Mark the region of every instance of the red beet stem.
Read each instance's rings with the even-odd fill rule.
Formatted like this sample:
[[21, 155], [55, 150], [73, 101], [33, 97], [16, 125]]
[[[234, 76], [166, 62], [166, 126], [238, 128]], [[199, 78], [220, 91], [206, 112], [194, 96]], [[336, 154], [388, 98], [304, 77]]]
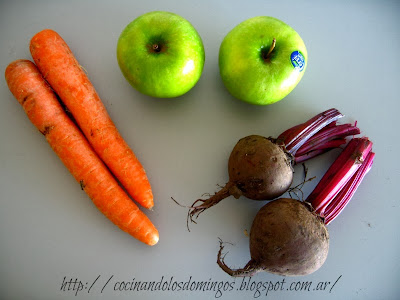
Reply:
[[[323, 218], [328, 219], [328, 222], [332, 221], [334, 217], [338, 215], [351, 198], [365, 174], [361, 172], [358, 178], [354, 177], [361, 166], [366, 165], [365, 169], [366, 169], [365, 173], [370, 169], [374, 158], [374, 154], [372, 154], [368, 157], [369, 153], [371, 153], [372, 143], [368, 138], [365, 137], [361, 138], [353, 138], [347, 145], [322, 178], [315, 188], [308, 197], [306, 201], [310, 203], [318, 214]], [[346, 190], [350, 191], [351, 187], [351, 180], [359, 181], [353, 192], [348, 199], [344, 198], [346, 194]], [[358, 179], [360, 176], [361, 180]]]
[[329, 126], [322, 129], [314, 135], [307, 140], [296, 152], [295, 156], [301, 156], [311, 151], [315, 150], [338, 147], [335, 142], [337, 139], [339, 142], [339, 147], [342, 143], [342, 142], [346, 143], [344, 138], [348, 136], [352, 136], [356, 135], [360, 133], [360, 129], [355, 125], [349, 124], [335, 125], [333, 126]]
[[338, 194], [331, 202], [328, 206], [325, 211], [325, 224], [327, 225], [335, 219], [345, 207], [351, 199], [354, 194], [367, 173], [368, 173], [372, 166], [375, 155], [375, 152], [369, 152], [365, 160], [357, 171], [353, 176], [341, 190]]
[[277, 140], [284, 143], [286, 149], [290, 154], [295, 155], [298, 149], [310, 139], [314, 135], [323, 128], [330, 124], [330, 123], [335, 122], [340, 118], [344, 116], [336, 109], [332, 108], [321, 113], [315, 116], [306, 122], [293, 127], [280, 134]]
[[346, 139], [342, 138], [344, 139], [337, 139], [330, 141], [327, 142], [322, 145], [320, 149], [317, 148], [308, 152], [304, 154], [297, 154], [294, 158], [295, 165], [296, 164], [298, 164], [317, 156], [329, 151], [335, 148], [339, 148], [342, 145], [346, 144]]

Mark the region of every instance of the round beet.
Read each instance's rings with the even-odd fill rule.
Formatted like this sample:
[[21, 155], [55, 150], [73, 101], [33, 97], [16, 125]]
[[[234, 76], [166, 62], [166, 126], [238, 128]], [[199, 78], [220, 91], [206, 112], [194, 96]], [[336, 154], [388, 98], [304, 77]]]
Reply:
[[[283, 146], [277, 144], [274, 139], [264, 137], [257, 135], [251, 135], [239, 140], [231, 152], [228, 162], [229, 181], [225, 186], [212, 196], [205, 200], [201, 199], [196, 200], [190, 208], [188, 215], [194, 223], [193, 216], [197, 217], [200, 213], [216, 204], [231, 195], [238, 199], [242, 195], [250, 199], [257, 200], [271, 200], [283, 194], [290, 186], [293, 179], [292, 156], [285, 150]], [[196, 206], [197, 201], [202, 203]]]
[[239, 193], [250, 199], [259, 200], [268, 200], [273, 199], [281, 195], [288, 190], [292, 182], [293, 176], [293, 172], [291, 156], [285, 152], [283, 148], [275, 143], [271, 138], [267, 138], [257, 135], [251, 135], [244, 138], [240, 139], [233, 149], [229, 158], [228, 165], [229, 181], [235, 183]]
[[270, 272], [282, 275], [304, 275], [309, 274], [321, 267], [327, 258], [329, 246], [329, 233], [322, 219], [316, 214], [311, 211], [311, 206], [307, 203], [292, 199], [287, 198], [283, 198], [276, 201], [273, 201], [264, 206], [257, 214], [253, 222], [250, 235], [250, 252], [252, 259], [258, 262], [260, 267], [266, 269]]
[[218, 256], [218, 263], [223, 270], [232, 276], [248, 276], [260, 271], [266, 271], [272, 273], [286, 276], [305, 275], [312, 273], [321, 267], [327, 258], [329, 246], [329, 233], [322, 219], [311, 210], [311, 206], [307, 203], [292, 199], [282, 198], [268, 203], [260, 209], [253, 222], [250, 233], [250, 251], [251, 259], [247, 265], [241, 269], [231, 269], [226, 265], [221, 257], [222, 249], [222, 243]]

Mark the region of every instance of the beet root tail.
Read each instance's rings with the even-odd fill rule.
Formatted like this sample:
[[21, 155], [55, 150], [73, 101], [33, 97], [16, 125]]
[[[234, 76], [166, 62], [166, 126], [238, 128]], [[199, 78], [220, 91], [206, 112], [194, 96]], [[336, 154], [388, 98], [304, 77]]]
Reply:
[[192, 223], [196, 223], [195, 219], [197, 219], [200, 214], [207, 209], [215, 205], [224, 199], [232, 195], [236, 198], [240, 197], [239, 190], [234, 183], [228, 182], [225, 186], [213, 195], [206, 199], [197, 199], [190, 207], [188, 213], [188, 218]]
[[232, 269], [228, 266], [226, 264], [224, 261], [226, 254], [224, 256], [222, 253], [224, 246], [222, 240], [220, 240], [220, 247], [217, 258], [217, 263], [224, 272], [233, 277], [248, 277], [253, 276], [253, 275], [261, 270], [258, 266], [254, 260], [250, 260], [245, 266], [245, 267], [238, 269]]

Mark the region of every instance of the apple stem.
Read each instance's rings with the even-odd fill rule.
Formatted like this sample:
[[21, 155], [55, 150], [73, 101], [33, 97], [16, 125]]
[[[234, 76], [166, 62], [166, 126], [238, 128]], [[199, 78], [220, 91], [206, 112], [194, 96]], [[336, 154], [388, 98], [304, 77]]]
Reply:
[[276, 38], [273, 38], [272, 44], [271, 45], [267, 53], [263, 55], [264, 60], [268, 60], [270, 56], [276, 45]]
[[157, 44], [153, 44], [153, 46], [152, 47], [155, 52], [160, 52], [161, 50], [159, 45]]

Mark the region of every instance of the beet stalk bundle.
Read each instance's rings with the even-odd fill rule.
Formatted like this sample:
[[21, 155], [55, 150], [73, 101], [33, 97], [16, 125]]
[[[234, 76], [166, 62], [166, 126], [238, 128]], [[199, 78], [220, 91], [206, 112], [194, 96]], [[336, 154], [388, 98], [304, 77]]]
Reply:
[[231, 152], [228, 163], [229, 180], [224, 187], [207, 199], [197, 199], [189, 209], [188, 216], [192, 222], [205, 210], [213, 206], [231, 195], [238, 199], [241, 195], [254, 200], [272, 200], [286, 192], [292, 183], [293, 177], [293, 166], [347, 143], [346, 137], [361, 133], [357, 125], [347, 124], [338, 125], [336, 121], [344, 116], [336, 109], [332, 108], [317, 115], [306, 122], [293, 127], [285, 131], [276, 138], [268, 138], [257, 135], [251, 135], [240, 139]]
[[327, 171], [315, 188], [304, 202], [287, 198], [282, 198], [269, 202], [260, 209], [253, 222], [250, 233], [250, 249], [251, 259], [243, 269], [231, 269], [225, 263], [222, 255], [223, 245], [221, 241], [217, 262], [225, 272], [232, 276], [250, 276], [258, 272], [263, 271], [286, 276], [306, 275], [315, 271], [321, 267], [327, 258], [329, 246], [329, 234], [326, 226], [335, 219], [351, 199], [364, 177], [371, 168], [375, 155], [372, 151], [372, 142], [367, 138], [352, 138], [345, 148]]

